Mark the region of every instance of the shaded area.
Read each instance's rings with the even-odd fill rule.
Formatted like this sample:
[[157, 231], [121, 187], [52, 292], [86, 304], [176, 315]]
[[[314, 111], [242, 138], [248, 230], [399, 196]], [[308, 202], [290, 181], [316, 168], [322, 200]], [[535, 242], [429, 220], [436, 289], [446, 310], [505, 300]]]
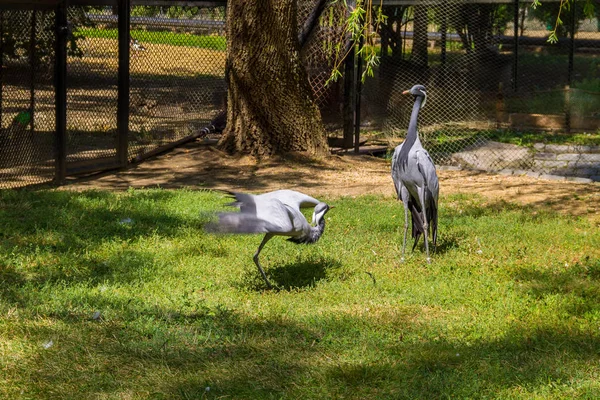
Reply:
[[[525, 309], [493, 307], [504, 299], [482, 297], [473, 302], [459, 287], [439, 295], [416, 293], [409, 287], [425, 280], [422, 289], [458, 278], [449, 266], [426, 273], [410, 266], [405, 279], [416, 278], [406, 286], [387, 258], [375, 259], [379, 265], [361, 263], [347, 276], [348, 263], [338, 240], [356, 240], [379, 252], [396, 230], [391, 217], [373, 220], [353, 211], [371, 204], [373, 213], [383, 213], [401, 206], [391, 197], [372, 196], [365, 199], [339, 199], [343, 220], [333, 214], [328, 238], [316, 245], [330, 249], [322, 255], [297, 255], [298, 246], [285, 244], [288, 263], [264, 266], [271, 279], [285, 290], [256, 292], [251, 283], [261, 281], [248, 253], [248, 265], [239, 288], [230, 289], [197, 274], [193, 264], [218, 257], [224, 269], [237, 255], [202, 237], [203, 218], [195, 209], [185, 210], [190, 203], [203, 210], [217, 207], [216, 194], [186, 191], [133, 191], [127, 193], [51, 191], [0, 191], [0, 218], [4, 228], [0, 234], [0, 337], [6, 347], [0, 357], [4, 364], [0, 393], [7, 397], [26, 396], [40, 398], [106, 396], [216, 398], [391, 398], [424, 399], [451, 397], [598, 397], [600, 390], [593, 377], [600, 372], [600, 334], [594, 322], [600, 312], [600, 265], [594, 253], [563, 269], [536, 263], [499, 262], [495, 268], [465, 260], [455, 272], [475, 276], [474, 285], [485, 290], [489, 275], [497, 276], [503, 291], [489, 290], [484, 293], [524, 299]], [[532, 226], [562, 219], [556, 212], [533, 214], [531, 207], [501, 201], [480, 203], [466, 195], [445, 196], [439, 226], [454, 233], [446, 239], [442, 229], [440, 238], [459, 248], [475, 237], [466, 228], [486, 229], [478, 221], [502, 218], [513, 222], [503, 229], [524, 229], [531, 234], [537, 232]], [[84, 248], [92, 249], [108, 241], [119, 249], [110, 257], [86, 256]], [[185, 234], [195, 238], [196, 248], [178, 247], [173, 240]], [[167, 264], [152, 264], [156, 249], [169, 254]], [[361, 272], [366, 268], [377, 268], [377, 285]], [[150, 248], [138, 248], [135, 243], [156, 237]], [[528, 243], [508, 242], [511, 252]], [[581, 223], [570, 234], [594, 227]], [[450, 246], [440, 257], [441, 262], [454, 251]], [[361, 230], [377, 232], [376, 236], [360, 236]], [[207, 258], [182, 258], [189, 253]], [[509, 211], [515, 220], [498, 215]]]
[[[145, 267], [153, 265], [153, 255], [130, 248], [127, 244], [141, 237], [159, 236], [164, 239], [171, 237], [186, 228], [200, 229], [207, 220], [208, 215], [199, 213], [200, 205], [184, 215], [171, 212], [160, 204], [176, 201], [177, 193], [165, 191], [139, 192], [125, 196], [103, 191], [70, 192], [41, 190], [37, 191], [0, 191], [0, 218], [3, 222], [0, 234], [0, 252], [5, 256], [0, 258], [0, 280], [11, 284], [0, 286], [0, 295], [10, 302], [19, 302], [18, 287], [26, 282], [38, 284], [53, 282], [73, 283], [86, 280], [91, 284], [102, 282], [130, 282], [150, 273]], [[99, 258], [86, 254], [99, 246], [111, 242], [120, 243], [121, 251], [110, 257]], [[210, 242], [198, 242], [198, 251], [219, 254]], [[7, 261], [13, 254], [21, 254], [21, 262], [16, 264]], [[140, 210], [139, 204], [148, 204]]]
[[[328, 281], [332, 279], [332, 276], [336, 276], [336, 271], [340, 269], [342, 264], [339, 260], [321, 257], [318, 258], [302, 256], [297, 256], [294, 260], [282, 265], [272, 266], [263, 262], [263, 267], [269, 279], [277, 290], [294, 291], [292, 290], [314, 288], [321, 281]], [[249, 268], [246, 272], [244, 281], [250, 281], [249, 285], [255, 290], [264, 290], [266, 286], [258, 274], [258, 270], [254, 267], [249, 254]], [[290, 255], [294, 253], [294, 250], [290, 248]]]
[[[257, 192], [286, 188], [295, 189], [317, 196], [327, 195], [335, 197], [374, 194], [395, 195], [391, 178], [389, 161], [369, 156], [332, 156], [315, 159], [291, 155], [285, 158], [275, 158], [261, 162], [245, 157], [233, 157], [205, 145], [201, 142], [193, 142], [122, 172], [110, 173], [71, 180], [65, 189], [100, 188], [114, 190], [124, 190], [130, 187], [197, 188], [213, 188]], [[584, 184], [536, 179], [523, 175], [509, 175], [494, 174], [478, 171], [462, 171], [438, 169], [442, 196], [457, 193], [478, 193], [492, 200], [501, 200], [559, 211], [571, 215], [580, 215], [595, 219], [600, 213], [600, 187], [596, 184]]]

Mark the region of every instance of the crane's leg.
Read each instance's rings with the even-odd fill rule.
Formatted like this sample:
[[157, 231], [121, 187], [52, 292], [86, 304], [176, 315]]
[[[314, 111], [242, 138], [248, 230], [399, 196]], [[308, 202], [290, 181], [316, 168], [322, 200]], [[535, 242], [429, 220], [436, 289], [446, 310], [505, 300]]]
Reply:
[[424, 239], [427, 259], [427, 263], [431, 263], [431, 259], [429, 254], [428, 237], [428, 230], [429, 224], [427, 220], [427, 211], [425, 207], [425, 195], [427, 190], [427, 186], [422, 186], [424, 187], [419, 189], [419, 199], [421, 206], [423, 217], [423, 221]]
[[409, 209], [408, 203], [409, 195], [408, 190], [403, 186], [400, 193], [403, 204], [405, 220], [404, 228], [403, 241], [402, 253], [401, 262], [405, 262], [405, 253], [407, 237], [408, 226], [409, 222], [408, 218], [408, 207]]
[[266, 275], [264, 271], [259, 262], [259, 255], [262, 250], [263, 246], [274, 236], [271, 234], [266, 234], [253, 257], [254, 262], [258, 268], [258, 269], [266, 283], [268, 288], [271, 290], [272, 286], [268, 280]]

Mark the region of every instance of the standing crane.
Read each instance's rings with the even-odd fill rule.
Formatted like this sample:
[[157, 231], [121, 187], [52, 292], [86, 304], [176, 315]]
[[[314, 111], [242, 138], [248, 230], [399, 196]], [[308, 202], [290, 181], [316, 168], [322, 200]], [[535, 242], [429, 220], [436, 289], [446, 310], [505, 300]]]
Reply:
[[[236, 201], [227, 205], [239, 207], [241, 212], [223, 213], [218, 214], [218, 222], [207, 226], [208, 232], [221, 233], [236, 233], [241, 234], [264, 233], [264, 237], [253, 257], [254, 262], [269, 288], [272, 287], [259, 261], [259, 255], [266, 243], [275, 236], [288, 236], [289, 241], [299, 244], [309, 244], [316, 243], [323, 234], [325, 227], [325, 215], [331, 207], [305, 194], [291, 190], [278, 190], [259, 195], [255, 195], [236, 192], [228, 192]], [[314, 205], [312, 220], [314, 227], [310, 225], [300, 210]]]
[[414, 102], [406, 138], [404, 142], [395, 148], [392, 160], [392, 169], [391, 173], [398, 198], [403, 202], [405, 216], [404, 235], [401, 261], [404, 261], [408, 227], [408, 214], [410, 210], [412, 225], [412, 237], [415, 241], [412, 250], [414, 251], [420, 237], [423, 233], [427, 258], [427, 262], [431, 263], [428, 241], [428, 233], [431, 232], [433, 246], [435, 250], [437, 241], [438, 207], [439, 184], [434, 163], [429, 154], [423, 147], [419, 139], [417, 128], [418, 115], [421, 108], [425, 105], [427, 97], [426, 88], [422, 85], [416, 85], [402, 93], [414, 95]]

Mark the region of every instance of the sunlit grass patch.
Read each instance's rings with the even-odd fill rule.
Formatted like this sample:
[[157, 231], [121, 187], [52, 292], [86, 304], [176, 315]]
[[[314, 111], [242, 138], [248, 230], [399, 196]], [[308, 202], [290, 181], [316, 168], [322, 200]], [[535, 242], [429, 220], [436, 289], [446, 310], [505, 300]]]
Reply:
[[389, 195], [323, 199], [336, 206], [327, 216], [325, 234], [317, 244], [303, 247], [275, 237], [261, 253], [262, 264], [277, 289], [267, 290], [252, 260], [260, 236], [215, 236], [204, 233], [203, 226], [227, 201], [221, 193], [186, 190], [132, 190], [121, 193], [101, 191], [76, 192], [45, 190], [0, 192], [0, 396], [8, 398], [372, 398], [596, 398], [600, 393], [597, 377], [600, 372], [600, 234], [591, 221], [466, 194], [441, 197], [439, 246], [428, 266], [421, 245], [401, 263], [401, 231], [404, 215], [401, 204]]

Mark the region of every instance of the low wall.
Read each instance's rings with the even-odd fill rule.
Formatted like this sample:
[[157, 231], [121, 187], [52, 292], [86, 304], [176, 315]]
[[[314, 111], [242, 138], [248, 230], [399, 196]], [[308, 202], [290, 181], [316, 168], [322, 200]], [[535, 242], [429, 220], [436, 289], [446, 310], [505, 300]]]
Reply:
[[486, 171], [496, 171], [509, 174], [525, 174], [536, 177], [541, 177], [549, 179], [566, 179], [580, 182], [587, 181], [593, 181], [600, 182], [600, 146], [557, 145], [553, 144], [536, 143], [533, 147], [526, 147], [491, 141], [468, 147], [459, 152], [453, 153], [445, 158], [449, 162], [448, 166]]
[[600, 181], [600, 146], [555, 145], [551, 144], [536, 143], [533, 148], [533, 170], [553, 175], [570, 176], [589, 178], [595, 181]]

